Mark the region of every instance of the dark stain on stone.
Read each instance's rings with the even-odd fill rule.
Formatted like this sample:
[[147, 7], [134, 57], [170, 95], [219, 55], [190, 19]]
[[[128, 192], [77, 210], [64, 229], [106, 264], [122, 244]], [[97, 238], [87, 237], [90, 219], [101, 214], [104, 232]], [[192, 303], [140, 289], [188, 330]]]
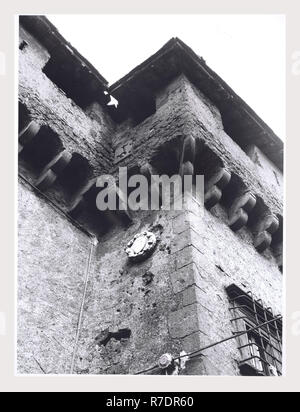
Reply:
[[151, 229], [151, 230], [154, 234], [155, 233], [157, 237], [161, 236], [163, 232], [164, 228], [161, 224], [158, 224], [154, 226]]
[[154, 274], [152, 272], [148, 271], [143, 275], [142, 279], [143, 277], [143, 284], [146, 286], [152, 283], [152, 282], [154, 278]]
[[111, 332], [107, 329], [101, 332], [95, 339], [97, 345], [100, 346], [106, 346], [112, 338], [118, 341], [126, 340], [130, 339], [131, 335], [131, 330], [127, 328], [123, 329], [120, 329], [116, 332]]

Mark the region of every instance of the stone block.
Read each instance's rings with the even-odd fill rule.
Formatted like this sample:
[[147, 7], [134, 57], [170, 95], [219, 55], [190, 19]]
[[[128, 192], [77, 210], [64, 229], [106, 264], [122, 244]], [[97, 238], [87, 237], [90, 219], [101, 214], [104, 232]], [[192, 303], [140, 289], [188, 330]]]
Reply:
[[200, 289], [201, 287], [201, 281], [202, 279], [200, 274], [195, 264], [196, 263], [190, 263], [190, 264], [172, 273], [171, 273], [170, 277], [174, 293], [178, 293], [183, 291], [187, 288], [193, 285], [197, 285]]
[[196, 332], [200, 331], [198, 312], [198, 308], [196, 304], [183, 308], [169, 314], [168, 318], [169, 330], [170, 334], [173, 339], [179, 338], [183, 338]]
[[193, 304], [197, 304], [203, 302], [206, 297], [205, 294], [206, 296], [205, 292], [200, 289], [196, 286], [191, 286], [182, 292], [182, 300], [183, 306], [187, 306]]

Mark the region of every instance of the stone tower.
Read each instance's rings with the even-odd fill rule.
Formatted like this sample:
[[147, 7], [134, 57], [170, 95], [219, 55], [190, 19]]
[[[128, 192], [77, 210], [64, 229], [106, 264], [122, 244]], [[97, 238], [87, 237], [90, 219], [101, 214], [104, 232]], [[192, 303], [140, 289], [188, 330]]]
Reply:
[[[172, 39], [154, 55], [112, 86], [66, 41], [46, 18], [41, 16], [21, 16], [20, 20], [19, 63], [19, 247], [18, 296], [18, 372], [29, 374], [164, 374], [223, 375], [277, 375], [282, 373], [282, 321], [274, 317], [282, 313], [283, 161], [283, 143], [241, 98], [186, 45], [179, 38]], [[182, 211], [101, 211], [96, 208], [97, 177], [106, 174], [118, 176], [119, 167], [127, 167], [129, 177], [138, 173], [145, 176], [182, 174], [205, 175], [205, 196], [203, 204], [193, 197], [188, 198]], [[157, 243], [152, 253], [139, 260], [129, 259], [125, 249], [135, 236], [146, 232], [154, 235]], [[111, 95], [119, 102], [117, 107], [108, 105]], [[184, 353], [188, 356], [186, 364], [175, 359]], [[122, 203], [124, 194], [118, 192], [117, 197]]]

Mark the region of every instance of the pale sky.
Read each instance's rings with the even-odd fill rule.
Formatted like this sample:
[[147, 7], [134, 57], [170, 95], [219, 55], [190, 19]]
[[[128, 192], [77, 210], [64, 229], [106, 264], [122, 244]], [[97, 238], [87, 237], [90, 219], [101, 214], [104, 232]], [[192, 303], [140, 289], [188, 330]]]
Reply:
[[118, 80], [157, 51], [172, 37], [178, 37], [205, 59], [208, 65], [239, 95], [244, 99], [281, 139], [285, 141], [285, 115], [286, 111], [285, 88], [286, 63], [285, 36], [285, 17], [278, 15], [252, 16], [244, 15], [88, 15], [48, 15], [49, 20], [57, 27], [60, 32], [111, 84]]

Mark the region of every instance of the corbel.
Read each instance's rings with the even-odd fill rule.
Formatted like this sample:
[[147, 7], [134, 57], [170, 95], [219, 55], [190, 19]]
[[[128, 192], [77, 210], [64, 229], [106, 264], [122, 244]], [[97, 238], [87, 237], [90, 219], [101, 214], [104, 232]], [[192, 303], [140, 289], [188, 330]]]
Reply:
[[161, 188], [156, 186], [158, 185], [152, 184], [152, 176], [157, 175], [153, 167], [150, 163], [146, 163], [140, 167], [140, 173], [146, 177], [148, 181], [149, 185], [150, 199], [151, 197], [151, 200], [153, 195], [155, 199], [159, 199], [159, 204], [157, 208], [158, 210], [162, 204], [162, 194], [160, 189]]
[[256, 198], [251, 192], [247, 191], [237, 197], [234, 201], [229, 211], [229, 227], [234, 231], [239, 231], [242, 227], [246, 226], [248, 222], [249, 214], [256, 205]]
[[272, 236], [279, 228], [279, 220], [276, 215], [270, 214], [266, 214], [268, 215], [263, 216], [257, 225], [256, 232], [254, 240], [254, 245], [256, 249], [259, 253], [263, 253], [272, 243]]
[[[86, 206], [86, 197], [89, 192], [93, 189], [94, 189], [96, 194], [96, 179], [92, 179], [82, 188], [75, 200], [72, 207], [68, 212], [68, 213], [71, 217], [75, 218], [83, 211]], [[95, 206], [96, 204], [96, 197], [95, 199]]]
[[69, 164], [72, 158], [72, 154], [65, 150], [57, 155], [44, 169], [36, 183], [36, 186], [39, 190], [44, 191], [46, 190], [54, 184], [58, 177], [62, 174]]
[[223, 192], [225, 188], [229, 183], [231, 179], [231, 173], [227, 169], [223, 167], [219, 167], [216, 171], [211, 177], [205, 184], [205, 198], [204, 202], [207, 209], [210, 209], [220, 202]]
[[[131, 224], [132, 222], [132, 217], [129, 209], [127, 197], [117, 185], [111, 190], [115, 190], [116, 192], [118, 208], [116, 212], [117, 216], [121, 219], [122, 223], [127, 224]], [[112, 213], [109, 210], [110, 214]]]
[[189, 136], [184, 139], [184, 140], [180, 165], [180, 172], [179, 172], [182, 178], [183, 177], [187, 175], [194, 175], [194, 166], [196, 154], [196, 140], [193, 136]]
[[[121, 191], [117, 186], [117, 184], [114, 188], [112, 184], [111, 190], [114, 190], [119, 207], [114, 211], [109, 210], [105, 211], [99, 211], [109, 222], [114, 223], [121, 220], [125, 224], [129, 224], [132, 222], [132, 218], [128, 209], [127, 205], [127, 201]], [[91, 192], [94, 192], [95, 209], [96, 207], [97, 194], [102, 190], [96, 184], [98, 179], [92, 179], [80, 192], [72, 207], [68, 212], [71, 217], [76, 218], [80, 215], [87, 205], [87, 198]]]
[[34, 121], [31, 121], [25, 128], [20, 131], [18, 138], [19, 136], [19, 154], [23, 151], [24, 147], [40, 132], [41, 126]]

